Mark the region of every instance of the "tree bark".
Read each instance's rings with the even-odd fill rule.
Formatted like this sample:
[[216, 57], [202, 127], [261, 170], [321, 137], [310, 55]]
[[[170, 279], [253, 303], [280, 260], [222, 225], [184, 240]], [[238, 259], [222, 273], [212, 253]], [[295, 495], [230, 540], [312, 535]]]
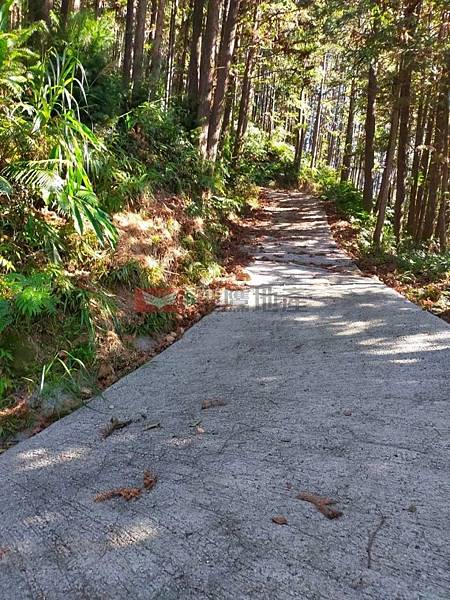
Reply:
[[127, 0], [126, 19], [124, 46], [124, 52], [122, 70], [122, 77], [124, 85], [127, 90], [131, 79], [132, 56], [133, 40], [134, 16], [134, 0]]
[[421, 158], [419, 168], [420, 180], [417, 191], [415, 201], [415, 212], [416, 210], [413, 233], [415, 241], [419, 241], [421, 239], [426, 211], [427, 186], [428, 182], [430, 162], [430, 150], [432, 142], [436, 115], [436, 106], [431, 106], [425, 133], [424, 147]]
[[300, 102], [301, 102], [298, 115], [298, 121], [296, 133], [295, 153], [294, 160], [294, 171], [296, 178], [299, 175], [301, 167], [306, 129], [306, 117], [304, 103], [304, 88], [302, 88], [300, 96]]
[[351, 85], [349, 107], [345, 138], [344, 151], [342, 163], [341, 177], [340, 179], [341, 183], [347, 182], [349, 178], [352, 158], [353, 144], [354, 116], [355, 112], [356, 92], [356, 84], [354, 79]]
[[416, 22], [417, 18], [415, 12], [420, 8], [422, 0], [409, 0], [405, 8], [404, 20], [405, 24], [404, 39], [406, 48], [402, 57], [399, 75], [400, 87], [399, 110], [399, 132], [397, 154], [397, 165], [396, 194], [394, 208], [394, 216], [393, 227], [395, 236], [398, 244], [400, 238], [403, 209], [406, 194], [407, 160], [408, 156], [409, 126], [411, 99], [411, 81], [414, 63], [414, 54], [410, 47], [410, 40], [413, 36], [416, 28]]
[[28, 8], [27, 17], [30, 22], [34, 22], [42, 20], [49, 22], [50, 11], [53, 5], [52, 0], [28, 0]]
[[201, 38], [204, 16], [204, 10], [205, 0], [193, 0], [192, 27], [192, 35], [190, 45], [190, 53], [188, 71], [188, 90], [187, 95], [189, 108], [194, 122], [198, 116], [199, 90], [199, 68], [201, 45]]
[[251, 91], [253, 71], [256, 54], [258, 45], [258, 41], [257, 37], [258, 29], [259, 0], [256, 0], [254, 6], [253, 17], [252, 34], [246, 60], [238, 115], [238, 120], [236, 130], [233, 152], [233, 157], [237, 158], [239, 154], [242, 141], [245, 134], [248, 121], [248, 115], [250, 104]]
[[143, 71], [143, 59], [147, 8], [147, 0], [138, 0], [138, 5], [136, 13], [136, 22], [134, 46], [133, 65], [133, 73], [132, 77], [133, 81], [133, 95], [136, 95], [137, 92], [141, 83]]
[[394, 208], [394, 232], [397, 242], [400, 238], [402, 214], [406, 193], [407, 161], [407, 154], [409, 135], [409, 122], [411, 99], [411, 89], [412, 63], [409, 59], [408, 64], [404, 64], [401, 68], [400, 76], [401, 88], [400, 94], [399, 123], [399, 132], [397, 154], [397, 165], [396, 194]]
[[373, 205], [373, 180], [374, 158], [375, 124], [375, 106], [377, 91], [377, 79], [374, 67], [372, 63], [369, 67], [367, 90], [367, 103], [365, 125], [364, 169], [363, 207], [366, 211], [371, 212]]
[[158, 5], [155, 27], [155, 32], [153, 41], [150, 71], [150, 82], [149, 97], [153, 99], [157, 96], [158, 91], [158, 87], [161, 71], [162, 58], [161, 47], [164, 29], [165, 11], [165, 0], [159, 0]]
[[314, 168], [316, 164], [318, 154], [318, 149], [320, 137], [321, 122], [322, 114], [322, 102], [326, 71], [326, 56], [325, 54], [322, 67], [323, 71], [319, 88], [315, 120], [314, 125], [312, 142], [311, 157], [311, 168]]
[[221, 129], [228, 83], [230, 67], [234, 51], [237, 22], [241, 0], [230, 0], [228, 12], [225, 23], [218, 57], [216, 85], [214, 95], [209, 122], [208, 130], [207, 151], [207, 158], [213, 163], [216, 161]]
[[211, 106], [211, 99], [214, 76], [215, 54], [216, 45], [219, 28], [219, 17], [221, 4], [221, 0], [209, 0], [208, 5], [205, 29], [202, 40], [199, 83], [198, 123], [200, 127], [199, 146], [201, 155], [206, 159], [207, 153], [209, 123], [208, 118], [210, 114]]
[[413, 235], [415, 230], [416, 224], [417, 209], [416, 207], [417, 193], [419, 181], [419, 170], [422, 152], [422, 146], [426, 122], [427, 118], [428, 100], [421, 95], [418, 106], [413, 159], [411, 170], [411, 179], [412, 183], [409, 198], [408, 216], [407, 220], [406, 229], [409, 234]]
[[180, 7], [183, 18], [181, 25], [179, 38], [175, 55], [174, 74], [174, 79], [172, 93], [180, 98], [185, 91], [184, 86], [186, 71], [186, 61], [188, 56], [190, 27], [190, 8], [187, 7], [187, 0], [184, 0]]
[[172, 0], [172, 6], [170, 16], [169, 36], [168, 45], [167, 70], [166, 76], [165, 99], [166, 106], [168, 106], [170, 97], [172, 94], [173, 80], [175, 71], [174, 68], [175, 48], [176, 38], [176, 18], [178, 10], [178, 0]]
[[433, 151], [430, 167], [428, 200], [422, 238], [425, 240], [431, 238], [434, 232], [434, 226], [437, 215], [436, 216], [438, 194], [442, 181], [443, 166], [448, 162], [448, 156], [444, 154], [444, 149], [447, 144], [446, 137], [448, 140], [448, 101], [450, 78], [445, 68], [441, 80], [439, 96], [436, 117]]
[[389, 137], [382, 179], [377, 201], [378, 212], [376, 225], [373, 238], [374, 245], [377, 247], [380, 246], [383, 227], [385, 222], [386, 210], [389, 198], [389, 193], [391, 181], [391, 176], [394, 165], [395, 151], [398, 133], [399, 119], [399, 103], [400, 83], [396, 77], [394, 88]]
[[[68, 19], [73, 9], [73, 0], [62, 0], [61, 2], [60, 17], [60, 26], [63, 31], [66, 29]], [[44, 2], [43, 2], [44, 5], [48, 3]]]

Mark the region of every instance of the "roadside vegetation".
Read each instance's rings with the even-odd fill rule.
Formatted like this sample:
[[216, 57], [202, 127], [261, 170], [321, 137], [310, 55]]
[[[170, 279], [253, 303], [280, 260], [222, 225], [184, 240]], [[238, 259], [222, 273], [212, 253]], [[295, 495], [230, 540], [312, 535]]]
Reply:
[[393, 230], [393, 211], [388, 212], [383, 228], [383, 244], [374, 245], [373, 238], [376, 225], [376, 217], [364, 209], [362, 192], [349, 182], [340, 183], [338, 171], [324, 167], [313, 172], [309, 170], [304, 174], [308, 187], [324, 200], [329, 220], [334, 236], [340, 244], [355, 260], [363, 272], [376, 275], [387, 284], [393, 287], [423, 308], [450, 322], [450, 251], [442, 251], [437, 242], [417, 244], [411, 237], [404, 236], [398, 245]]
[[[211, 291], [228, 282], [240, 286], [235, 260], [229, 256], [235, 224], [257, 205], [258, 186], [311, 186], [333, 204], [348, 230], [341, 238], [367, 269], [380, 275], [426, 307], [444, 314], [448, 311], [449, 126], [450, 16], [446, 0], [358, 1], [344, 6], [338, 1], [246, 0], [4, 0], [0, 9], [0, 438], [5, 439], [19, 429], [38, 430], [138, 365], [183, 333], [184, 329], [212, 307]], [[136, 312], [133, 297], [135, 288], [174, 287], [184, 290], [185, 305], [181, 314]]]

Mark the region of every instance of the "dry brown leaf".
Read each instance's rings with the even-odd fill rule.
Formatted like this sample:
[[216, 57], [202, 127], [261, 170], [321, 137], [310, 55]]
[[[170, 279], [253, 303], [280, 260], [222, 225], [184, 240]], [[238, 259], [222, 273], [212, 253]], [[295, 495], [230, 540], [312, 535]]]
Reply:
[[287, 525], [288, 523], [287, 518], [284, 516], [282, 515], [272, 516], [272, 522], [278, 525]]
[[297, 500], [298, 499], [311, 503], [325, 516], [329, 519], [333, 519], [341, 517], [343, 513], [330, 507], [330, 505], [336, 504], [336, 501], [328, 498], [318, 496], [318, 495], [308, 492], [302, 492], [297, 496]]
[[101, 502], [117, 497], [121, 497], [127, 501], [133, 500], [137, 498], [141, 495], [141, 488], [122, 487], [111, 490], [97, 494], [94, 499], [94, 502]]
[[205, 429], [200, 425], [199, 424], [196, 428], [196, 432], [197, 434], [201, 434], [205, 433]]
[[21, 400], [13, 406], [5, 408], [0, 411], [0, 420], [7, 419], [13, 417], [21, 417], [27, 414], [29, 409], [28, 403], [24, 400]]
[[153, 473], [147, 470], [144, 470], [143, 478], [144, 486], [145, 489], [150, 490], [156, 485], [157, 480], [157, 476], [153, 474]]
[[218, 407], [226, 405], [225, 401], [221, 399], [208, 399], [203, 401], [201, 407], [203, 410], [215, 407]]
[[11, 550], [7, 547], [0, 547], [0, 560], [4, 558], [4, 556]]

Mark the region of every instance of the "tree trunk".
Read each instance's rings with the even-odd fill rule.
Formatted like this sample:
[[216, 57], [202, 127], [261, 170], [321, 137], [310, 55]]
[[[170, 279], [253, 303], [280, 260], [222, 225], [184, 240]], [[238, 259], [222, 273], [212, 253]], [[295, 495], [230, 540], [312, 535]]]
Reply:
[[188, 54], [189, 45], [190, 21], [189, 9], [187, 6], [187, 1], [185, 0], [181, 7], [181, 11], [184, 16], [181, 26], [175, 61], [174, 70], [175, 70], [172, 94], [180, 97], [183, 95], [186, 70], [186, 62]]
[[374, 245], [378, 247], [381, 242], [381, 237], [386, 215], [386, 210], [388, 203], [391, 180], [391, 176], [394, 165], [395, 151], [398, 133], [399, 119], [399, 103], [400, 83], [396, 77], [394, 85], [393, 99], [390, 126], [389, 138], [386, 153], [385, 164], [380, 188], [377, 201], [378, 212], [376, 225], [373, 238]]
[[342, 163], [342, 168], [340, 181], [343, 183], [348, 181], [350, 174], [350, 170], [352, 158], [353, 144], [354, 116], [355, 115], [356, 87], [355, 80], [353, 80], [351, 85], [349, 107], [345, 138], [344, 151]]
[[365, 124], [364, 170], [363, 206], [366, 211], [371, 212], [373, 205], [373, 180], [374, 158], [375, 122], [375, 106], [377, 91], [377, 79], [374, 65], [370, 64], [369, 69], [367, 88], [367, 104]]
[[201, 43], [201, 38], [204, 16], [204, 10], [205, 0], [193, 0], [192, 25], [192, 35], [190, 43], [190, 49], [187, 84], [187, 97], [189, 109], [194, 123], [196, 122], [198, 116], [199, 102], [199, 74]]
[[252, 80], [254, 64], [257, 50], [258, 11], [260, 1], [256, 0], [253, 13], [253, 29], [247, 56], [243, 80], [236, 131], [233, 151], [233, 155], [236, 159], [238, 157], [242, 141], [245, 134], [248, 121], [248, 114], [250, 103]]
[[422, 151], [421, 146], [422, 146], [427, 116], [428, 100], [421, 95], [418, 106], [416, 128], [413, 159], [411, 170], [411, 179], [412, 183], [409, 198], [408, 216], [407, 220], [406, 229], [409, 234], [413, 235], [415, 230], [416, 224], [417, 209], [416, 207], [417, 193], [419, 181], [419, 170]]
[[396, 194], [394, 208], [394, 233], [398, 243], [400, 237], [402, 214], [406, 193], [407, 161], [407, 154], [409, 134], [409, 122], [411, 98], [410, 94], [411, 90], [412, 64], [410, 61], [409, 64], [401, 68], [400, 79], [401, 83], [399, 117], [399, 133], [397, 153], [397, 167]]
[[317, 159], [321, 125], [322, 111], [322, 103], [324, 86], [326, 71], [326, 55], [324, 58], [322, 67], [323, 71], [320, 85], [318, 93], [318, 98], [317, 102], [316, 115], [314, 125], [312, 142], [311, 157], [311, 168], [315, 167]]
[[449, 115], [449, 107], [447, 102], [447, 112], [446, 133], [444, 140], [443, 156], [448, 158], [443, 162], [441, 194], [441, 202], [440, 204], [438, 221], [436, 233], [439, 239], [440, 251], [444, 254], [447, 250], [447, 213], [449, 205], [448, 198], [449, 200], [449, 123], [448, 119]]
[[235, 43], [237, 22], [241, 0], [230, 0], [228, 12], [225, 23], [218, 57], [216, 85], [214, 95], [209, 122], [208, 130], [207, 153], [207, 158], [212, 162], [216, 161], [223, 116], [231, 62], [233, 56]]
[[133, 67], [133, 73], [132, 77], [133, 81], [133, 95], [136, 95], [137, 92], [141, 83], [143, 70], [143, 59], [145, 35], [147, 6], [147, 0], [138, 0], [138, 5], [136, 13], [136, 22], [134, 46]]
[[[397, 153], [397, 164], [396, 195], [394, 207], [394, 218], [393, 225], [395, 237], [398, 243], [400, 239], [402, 216], [406, 193], [407, 164], [409, 133], [409, 126], [411, 99], [411, 81], [413, 70], [414, 52], [409, 48], [405, 50], [401, 63], [399, 75], [400, 87], [399, 110], [399, 133]], [[416, 20], [415, 11], [421, 6], [421, 0], [410, 0], [405, 9], [405, 34], [404, 32], [405, 45], [408, 47], [416, 28]]]
[[216, 45], [219, 28], [219, 19], [221, 0], [209, 0], [208, 5], [205, 29], [202, 40], [199, 83], [198, 121], [200, 127], [199, 146], [201, 154], [205, 159], [207, 155], [208, 137], [208, 130], [209, 124], [208, 119], [211, 108], [211, 98], [214, 76], [215, 54]]
[[[231, 125], [233, 128], [233, 114], [235, 109], [237, 88], [237, 77], [236, 72], [232, 70], [230, 77], [226, 97], [225, 106], [220, 136], [221, 142], [223, 141]], [[238, 59], [240, 40], [240, 34], [239, 30], [236, 36], [236, 40], [232, 64], [235, 65]]]
[[422, 238], [426, 240], [433, 236], [436, 217], [438, 194], [442, 181], [443, 164], [448, 162], [448, 155], [444, 155], [444, 149], [447, 145], [448, 135], [448, 100], [450, 79], [445, 68], [442, 76], [437, 109], [433, 151], [430, 167], [428, 201]]
[[174, 71], [175, 46], [176, 40], [176, 18], [178, 10], [178, 0], [172, 0], [172, 6], [170, 18], [168, 50], [166, 81], [165, 92], [165, 102], [167, 107], [169, 103], [169, 99], [172, 94]]
[[[73, 0], [62, 0], [61, 2], [60, 17], [60, 26], [63, 31], [66, 29], [68, 19], [73, 9]], [[43, 2], [44, 5], [48, 3], [44, 2]]]
[[156, 98], [158, 91], [158, 87], [161, 71], [162, 58], [161, 47], [164, 29], [165, 11], [165, 0], [159, 0], [158, 5], [153, 43], [152, 50], [150, 72], [150, 82], [149, 97], [153, 99]]
[[421, 158], [419, 169], [420, 179], [415, 200], [415, 208], [416, 212], [413, 232], [415, 241], [419, 241], [422, 235], [426, 210], [426, 193], [428, 178], [430, 163], [430, 150], [432, 142], [436, 115], [436, 108], [434, 105], [430, 110], [425, 134], [424, 147]]
[[130, 82], [131, 77], [132, 55], [133, 39], [134, 17], [134, 0], [127, 0], [126, 20], [124, 44], [124, 52], [122, 70], [122, 76], [124, 85], [127, 90]]
[[294, 159], [294, 173], [297, 178], [300, 172], [303, 153], [304, 142], [306, 130], [305, 128], [306, 122], [306, 117], [304, 103], [304, 88], [302, 88], [300, 95], [300, 106], [298, 116], [298, 122], [296, 132], [295, 154]]
[[100, 17], [102, 9], [102, 4], [101, 0], [94, 0], [94, 14], [96, 19], [98, 19]]
[[27, 16], [29, 21], [32, 22], [43, 20], [49, 23], [49, 19], [50, 11], [52, 7], [53, 3], [51, 0], [28, 0], [28, 9]]

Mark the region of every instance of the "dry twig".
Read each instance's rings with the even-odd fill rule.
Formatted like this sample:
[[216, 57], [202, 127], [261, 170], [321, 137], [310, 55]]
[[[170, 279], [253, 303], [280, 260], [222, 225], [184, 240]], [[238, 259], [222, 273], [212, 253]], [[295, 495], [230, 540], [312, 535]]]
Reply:
[[121, 421], [113, 416], [110, 421], [101, 431], [101, 436], [104, 440], [111, 435], [114, 431], [122, 429], [126, 427], [133, 422], [131, 420]]
[[381, 514], [380, 521], [376, 527], [373, 532], [369, 532], [368, 539], [367, 547], [366, 548], [368, 557], [367, 560], [367, 568], [371, 568], [372, 562], [372, 549], [376, 536], [379, 532], [383, 526], [386, 520], [385, 516]]
[[201, 407], [203, 410], [211, 408], [216, 407], [224, 406], [226, 403], [224, 400], [220, 399], [208, 399], [203, 401]]

